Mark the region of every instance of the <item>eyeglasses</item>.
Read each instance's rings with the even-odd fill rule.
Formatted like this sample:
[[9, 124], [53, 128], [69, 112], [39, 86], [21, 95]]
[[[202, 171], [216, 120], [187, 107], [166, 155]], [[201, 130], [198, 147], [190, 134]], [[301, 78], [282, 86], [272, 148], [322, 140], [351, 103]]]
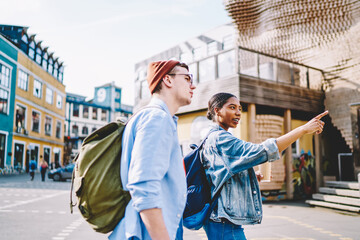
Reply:
[[167, 74], [172, 76], [177, 75], [184, 75], [188, 77], [187, 79], [186, 77], [186, 80], [189, 84], [190, 86], [193, 85], [193, 74]]

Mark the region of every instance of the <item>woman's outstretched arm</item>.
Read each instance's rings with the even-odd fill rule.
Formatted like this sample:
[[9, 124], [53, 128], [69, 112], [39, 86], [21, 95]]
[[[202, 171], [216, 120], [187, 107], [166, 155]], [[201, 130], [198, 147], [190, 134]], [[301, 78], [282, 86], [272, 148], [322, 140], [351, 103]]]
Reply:
[[299, 138], [306, 134], [311, 134], [315, 132], [319, 135], [323, 130], [324, 123], [325, 122], [321, 121], [321, 118], [328, 114], [328, 111], [324, 111], [324, 112], [318, 115], [305, 124], [291, 131], [284, 135], [283, 135], [276, 139], [277, 145], [280, 153], [284, 150]]

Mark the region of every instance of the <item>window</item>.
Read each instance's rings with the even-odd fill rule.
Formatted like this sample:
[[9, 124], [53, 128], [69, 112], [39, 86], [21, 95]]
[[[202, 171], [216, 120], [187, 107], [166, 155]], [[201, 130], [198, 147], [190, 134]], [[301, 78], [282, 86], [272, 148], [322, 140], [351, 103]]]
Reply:
[[35, 79], [34, 82], [34, 88], [33, 95], [36, 97], [41, 99], [42, 95], [42, 83], [39, 81]]
[[48, 62], [48, 53], [44, 53], [42, 64], [43, 69], [47, 70]]
[[199, 82], [203, 82], [215, 80], [215, 61], [214, 57], [212, 57], [199, 62]]
[[58, 121], [56, 123], [56, 138], [59, 138], [60, 140], [61, 136], [61, 123], [62, 122]]
[[62, 109], [62, 97], [59, 95], [57, 95], [57, 99], [56, 104], [57, 108]]
[[58, 79], [62, 84], [63, 81], [63, 76], [64, 66], [61, 66], [59, 70]]
[[21, 39], [24, 43], [28, 43], [28, 40], [27, 35], [24, 34]]
[[18, 129], [15, 131], [20, 132], [22, 128], [25, 128], [25, 122], [26, 112], [26, 108], [21, 106], [17, 104], [15, 110], [16, 108], [16, 116], [15, 127]]
[[194, 83], [194, 84], [198, 83], [198, 72], [197, 63], [195, 63], [188, 65], [189, 67], [189, 71], [192, 75], [193, 73]]
[[19, 70], [18, 85], [19, 88], [24, 90], [26, 91], [28, 90], [28, 86], [29, 76], [28, 74], [21, 70]]
[[88, 133], [88, 127], [84, 126], [82, 129], [82, 133], [83, 135], [87, 135]]
[[92, 132], [96, 131], [97, 129], [98, 128], [94, 127], [92, 128]]
[[55, 61], [54, 68], [53, 76], [56, 78], [58, 77], [58, 63], [56, 62]]
[[48, 116], [46, 116], [45, 119], [45, 135], [50, 136], [51, 136], [52, 122], [52, 118]]
[[0, 85], [4, 87], [9, 88], [10, 80], [10, 69], [7, 67], [0, 63]]
[[4, 65], [0, 63], [0, 113], [7, 114], [8, 112], [8, 104], [10, 100], [9, 88], [10, 86], [10, 68], [9, 68]]
[[34, 51], [35, 47], [34, 41], [32, 41], [29, 46], [30, 46], [28, 56], [32, 59], [34, 59], [35, 55], [35, 49]]
[[51, 75], [53, 72], [53, 60], [50, 56], [48, 63], [48, 71]]
[[204, 47], [200, 47], [196, 48], [193, 50], [194, 54], [193, 53], [194, 57], [194, 60], [198, 60], [202, 58], [206, 57], [206, 46]]
[[229, 36], [225, 36], [223, 39], [223, 50], [225, 50], [230, 49], [234, 47], [234, 36], [232, 35], [227, 35]]
[[107, 113], [106, 109], [102, 109], [101, 112], [101, 121], [106, 121], [107, 119]]
[[39, 133], [40, 131], [40, 113], [36, 111], [32, 111], [32, 131], [35, 132]]
[[92, 118], [93, 120], [97, 120], [97, 108], [94, 108], [93, 106], [92, 114]]
[[210, 56], [216, 54], [218, 51], [218, 43], [215, 41], [208, 43], [207, 46], [207, 55]]
[[73, 116], [75, 117], [79, 117], [79, 104], [75, 104], [74, 102], [73, 107]]
[[0, 113], [7, 114], [8, 110], [6, 109], [8, 109], [8, 105], [9, 97], [8, 91], [6, 91], [0, 88]]
[[218, 55], [218, 72], [219, 78], [228, 76], [234, 74], [236, 70], [235, 69], [235, 52], [236, 51], [232, 50], [231, 51], [223, 53]]
[[49, 89], [51, 88], [46, 88], [46, 102], [50, 104], [53, 104], [53, 90]]
[[42, 50], [38, 47], [36, 50], [36, 58], [35, 58], [37, 63], [40, 65], [41, 65], [42, 55]]
[[76, 135], [77, 137], [78, 133], [78, 126], [77, 125], [73, 125], [72, 128], [72, 133]]
[[88, 118], [89, 116], [89, 107], [87, 106], [83, 106], [83, 118]]

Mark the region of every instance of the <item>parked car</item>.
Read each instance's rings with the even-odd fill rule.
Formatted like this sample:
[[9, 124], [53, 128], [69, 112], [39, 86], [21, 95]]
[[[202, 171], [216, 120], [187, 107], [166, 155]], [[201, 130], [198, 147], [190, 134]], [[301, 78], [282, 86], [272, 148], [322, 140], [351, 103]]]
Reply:
[[53, 179], [55, 181], [61, 181], [65, 180], [70, 179], [72, 178], [72, 174], [75, 164], [73, 163], [70, 164], [64, 167], [60, 167], [49, 171], [48, 173], [48, 177], [49, 179]]

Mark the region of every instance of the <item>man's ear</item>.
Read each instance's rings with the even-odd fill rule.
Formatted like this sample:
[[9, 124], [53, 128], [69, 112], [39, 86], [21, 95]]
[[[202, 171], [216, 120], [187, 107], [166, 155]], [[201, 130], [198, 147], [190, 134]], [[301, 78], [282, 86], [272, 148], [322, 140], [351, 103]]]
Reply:
[[166, 75], [163, 77], [163, 81], [162, 81], [168, 88], [172, 87], [173, 81], [173, 80], [169, 75]]

